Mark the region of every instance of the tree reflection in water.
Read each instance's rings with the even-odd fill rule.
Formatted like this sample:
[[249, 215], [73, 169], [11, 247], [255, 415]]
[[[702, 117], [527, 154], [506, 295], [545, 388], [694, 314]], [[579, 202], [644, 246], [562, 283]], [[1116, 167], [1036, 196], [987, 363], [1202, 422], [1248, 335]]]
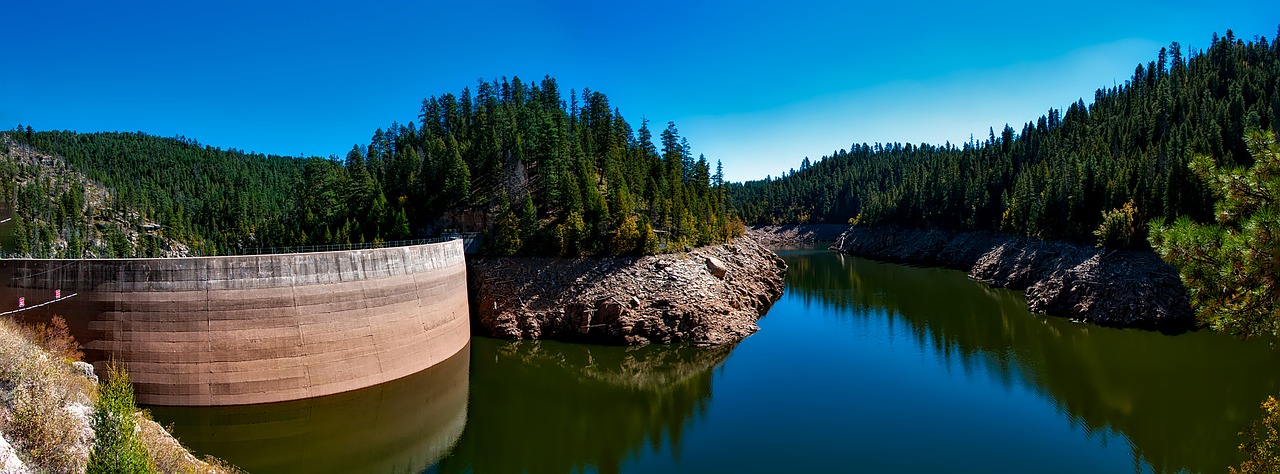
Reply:
[[1121, 330], [1071, 322], [1063, 318], [1029, 314], [1021, 293], [989, 287], [952, 270], [900, 266], [824, 252], [793, 252], [784, 255], [789, 265], [788, 292], [808, 303], [840, 308], [847, 317], [889, 317], [891, 328], [910, 331], [920, 345], [932, 347], [948, 366], [971, 372], [978, 366], [997, 376], [1006, 387], [1020, 383], [1052, 401], [1092, 437], [1121, 432], [1131, 445], [1136, 465], [1146, 461], [1156, 472], [1218, 472], [1237, 462], [1237, 433], [1259, 416], [1258, 402], [1280, 390], [1280, 351], [1272, 349], [1270, 340], [1241, 341], [1229, 336], [1203, 331], [1174, 336], [1139, 330]]
[[733, 351], [731, 346], [704, 348], [681, 346], [610, 347], [539, 341], [509, 342], [477, 338], [473, 339], [471, 414], [466, 431], [453, 452], [435, 467], [442, 473], [562, 473], [592, 469], [602, 473], [617, 472], [624, 461], [647, 447], [659, 452], [664, 444], [671, 447], [673, 456], [680, 457], [681, 436], [692, 422], [704, 416], [710, 402], [713, 371]]

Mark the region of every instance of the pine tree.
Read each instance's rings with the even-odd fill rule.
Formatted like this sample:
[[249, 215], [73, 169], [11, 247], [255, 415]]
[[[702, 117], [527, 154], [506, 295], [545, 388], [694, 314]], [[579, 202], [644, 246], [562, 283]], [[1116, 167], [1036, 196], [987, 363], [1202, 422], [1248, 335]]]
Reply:
[[400, 208], [395, 214], [389, 237], [390, 240], [405, 240], [410, 238], [412, 234], [409, 221], [404, 209]]
[[1183, 215], [1169, 227], [1158, 221], [1151, 226], [1150, 241], [1163, 258], [1178, 267], [1191, 296], [1193, 306], [1201, 320], [1215, 328], [1247, 337], [1262, 334], [1280, 334], [1280, 200], [1280, 152], [1272, 132], [1250, 131], [1246, 141], [1255, 161], [1250, 168], [1219, 165], [1207, 156], [1197, 156], [1191, 163], [1192, 171], [1206, 181], [1220, 197], [1215, 206], [1216, 223], [1203, 224]]
[[464, 202], [465, 197], [470, 193], [471, 185], [471, 175], [466, 163], [462, 158], [456, 142], [451, 138], [446, 157], [442, 194], [444, 203], [451, 207]]

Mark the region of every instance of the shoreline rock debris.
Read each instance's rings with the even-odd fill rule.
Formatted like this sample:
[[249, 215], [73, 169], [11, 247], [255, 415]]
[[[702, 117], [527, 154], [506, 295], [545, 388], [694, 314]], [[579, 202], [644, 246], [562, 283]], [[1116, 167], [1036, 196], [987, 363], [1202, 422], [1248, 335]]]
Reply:
[[817, 242], [835, 242], [850, 226], [841, 224], [814, 224], [810, 225], [751, 226], [747, 228], [746, 234], [767, 247], [777, 247], [806, 244]]
[[718, 345], [737, 341], [757, 331], [756, 322], [782, 294], [786, 265], [781, 258], [750, 237], [741, 237], [725, 244], [702, 247], [686, 253], [638, 257], [564, 258], [480, 258], [468, 262], [473, 315], [477, 333], [505, 339], [543, 339], [629, 345], [688, 342], [700, 345]]
[[1050, 242], [986, 232], [961, 232], [856, 226], [847, 230], [831, 248], [852, 255], [898, 263], [945, 267], [967, 271], [970, 278], [996, 286], [1025, 292], [1029, 311], [1107, 326], [1149, 329], [1175, 333], [1194, 329], [1195, 323], [1186, 291], [1176, 270], [1150, 251], [1100, 249], [1061, 242]]

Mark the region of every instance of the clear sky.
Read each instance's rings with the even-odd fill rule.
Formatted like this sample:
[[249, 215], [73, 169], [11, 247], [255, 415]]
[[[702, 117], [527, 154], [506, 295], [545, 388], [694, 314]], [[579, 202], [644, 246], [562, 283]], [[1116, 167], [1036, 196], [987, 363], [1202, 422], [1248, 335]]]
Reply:
[[72, 2], [41, 0], [9, 2], [0, 25], [5, 67], [0, 72], [0, 125], [82, 131], [140, 131], [163, 136], [183, 135], [215, 146], [286, 155], [343, 155], [355, 143], [366, 144], [376, 127], [413, 120], [422, 99], [502, 76], [534, 80], [551, 74], [565, 91], [585, 87], [604, 92], [634, 125], [645, 116], [659, 129], [673, 120], [696, 152], [724, 162], [730, 180], [758, 179], [796, 167], [804, 156], [816, 158], [856, 142], [962, 142], [1010, 122], [1016, 129], [1053, 107], [1061, 108], [1082, 97], [1089, 102], [1097, 88], [1122, 82], [1172, 40], [1200, 50], [1214, 33], [1233, 29], [1238, 38], [1275, 37], [1280, 19], [1280, 2], [1269, 0], [1226, 2], [1144, 1], [822, 2], [550, 1], [423, 2], [276, 2], [260, 1]]

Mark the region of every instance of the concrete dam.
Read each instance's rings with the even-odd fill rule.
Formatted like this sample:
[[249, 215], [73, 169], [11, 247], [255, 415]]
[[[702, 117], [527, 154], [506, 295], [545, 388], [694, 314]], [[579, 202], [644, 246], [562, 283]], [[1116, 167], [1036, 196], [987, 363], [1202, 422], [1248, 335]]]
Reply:
[[87, 361], [102, 369], [111, 358], [128, 368], [140, 404], [182, 406], [215, 406], [266, 403], [310, 398], [364, 388], [420, 372], [446, 360], [465, 348], [471, 337], [463, 244], [462, 240], [402, 247], [294, 254], [148, 259], [0, 259], [0, 312], [27, 321], [42, 321], [54, 315], [64, 316]]

